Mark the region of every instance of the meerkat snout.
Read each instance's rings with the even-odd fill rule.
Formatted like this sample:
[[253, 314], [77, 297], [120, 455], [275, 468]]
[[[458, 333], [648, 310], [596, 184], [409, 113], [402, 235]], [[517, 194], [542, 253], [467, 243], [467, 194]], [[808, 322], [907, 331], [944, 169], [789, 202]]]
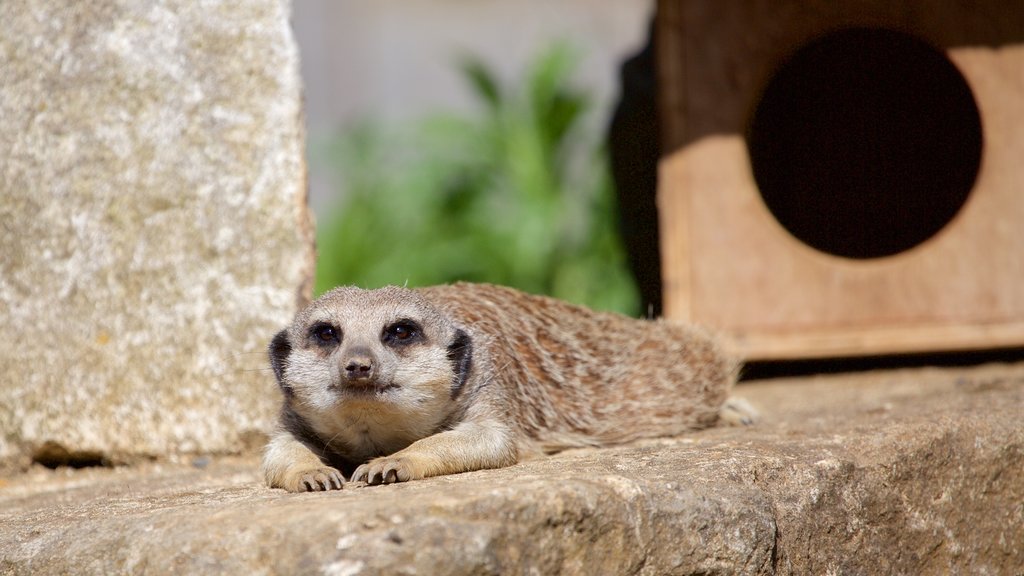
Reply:
[[375, 360], [372, 354], [368, 349], [360, 347], [350, 351], [342, 358], [341, 363], [344, 367], [343, 375], [347, 381], [357, 383], [364, 383], [372, 381], [375, 375]]

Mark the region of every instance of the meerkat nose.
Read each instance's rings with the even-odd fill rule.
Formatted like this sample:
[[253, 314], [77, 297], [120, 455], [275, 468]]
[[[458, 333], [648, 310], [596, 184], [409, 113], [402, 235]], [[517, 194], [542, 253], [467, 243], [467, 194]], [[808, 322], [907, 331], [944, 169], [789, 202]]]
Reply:
[[372, 378], [374, 370], [372, 358], [368, 355], [354, 355], [349, 357], [345, 367], [345, 375], [348, 380], [368, 380]]

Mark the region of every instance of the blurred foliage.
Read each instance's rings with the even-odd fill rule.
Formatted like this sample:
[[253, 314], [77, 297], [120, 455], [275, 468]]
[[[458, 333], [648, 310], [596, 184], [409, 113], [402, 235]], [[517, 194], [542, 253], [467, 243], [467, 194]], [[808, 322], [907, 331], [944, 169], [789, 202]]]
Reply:
[[639, 311], [637, 293], [618, 238], [613, 193], [605, 152], [598, 136], [585, 137], [582, 122], [591, 105], [587, 95], [567, 84], [576, 60], [570, 50], [558, 44], [535, 59], [523, 81], [504, 87], [481, 61], [469, 57], [461, 62], [461, 72], [482, 106], [477, 115], [436, 114], [394, 131], [369, 123], [354, 128], [332, 142], [325, 152], [344, 184], [344, 199], [332, 216], [318, 224], [318, 258], [316, 293], [347, 283], [369, 288], [392, 284], [416, 286], [463, 281], [498, 283], [602, 309], [636, 315]]

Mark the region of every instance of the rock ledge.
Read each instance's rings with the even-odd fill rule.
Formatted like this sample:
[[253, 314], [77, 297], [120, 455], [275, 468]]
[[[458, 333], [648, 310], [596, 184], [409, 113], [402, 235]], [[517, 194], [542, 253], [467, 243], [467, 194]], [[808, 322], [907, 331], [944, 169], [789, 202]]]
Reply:
[[708, 574], [1015, 573], [1024, 563], [1024, 364], [960, 370], [910, 370], [756, 383], [739, 390], [766, 414], [765, 422], [750, 429], [720, 429], [623, 448], [571, 452], [505, 469], [444, 477], [400, 485], [294, 496], [260, 486], [254, 457], [195, 461], [195, 465], [161, 463], [134, 468], [52, 472], [40, 469], [0, 481], [0, 573], [144, 573], [503, 574], [507, 573]]

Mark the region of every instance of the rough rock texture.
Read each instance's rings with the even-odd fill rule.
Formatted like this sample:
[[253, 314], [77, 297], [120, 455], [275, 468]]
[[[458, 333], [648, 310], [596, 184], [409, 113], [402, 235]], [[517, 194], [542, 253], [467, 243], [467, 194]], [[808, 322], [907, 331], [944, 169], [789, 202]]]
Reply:
[[166, 464], [130, 469], [49, 472], [40, 470], [7, 479], [0, 490], [0, 573], [74, 573], [447, 574], [1016, 574], [1024, 563], [1024, 364], [963, 370], [913, 370], [758, 383], [739, 390], [766, 414], [765, 422], [750, 429], [721, 429], [619, 449], [575, 451], [510, 467], [382, 487], [293, 495], [260, 486], [255, 458], [213, 462], [203, 468]]
[[272, 420], [278, 400], [262, 351], [275, 329], [288, 322], [299, 300], [308, 295], [313, 263], [311, 229], [305, 205], [305, 175], [298, 56], [288, 23], [289, 4], [282, 0], [246, 0], [239, 2], [40, 1], [0, 3], [0, 331], [0, 464], [23, 459], [49, 441], [60, 444], [44, 451], [52, 458], [114, 458], [173, 452], [238, 450], [240, 441]]

